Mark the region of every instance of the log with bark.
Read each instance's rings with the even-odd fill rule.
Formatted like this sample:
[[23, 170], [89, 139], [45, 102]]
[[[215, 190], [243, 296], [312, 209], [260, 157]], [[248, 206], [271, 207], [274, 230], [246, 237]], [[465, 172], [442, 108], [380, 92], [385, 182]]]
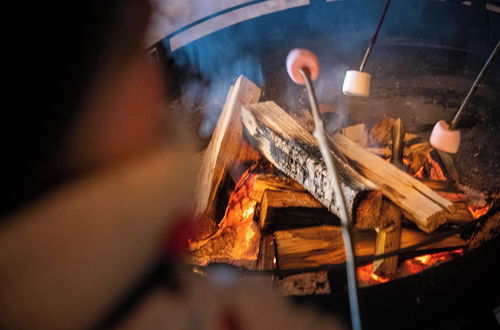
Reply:
[[[245, 128], [246, 135], [266, 159], [287, 175], [297, 181], [334, 214], [339, 216], [339, 208], [336, 202], [331, 181], [316, 141], [314, 137], [303, 129], [293, 118], [273, 102], [266, 102], [242, 107], [242, 118]], [[340, 179], [350, 217], [357, 221], [360, 214], [372, 217], [378, 218], [379, 211], [377, 203], [367, 203], [363, 205], [369, 209], [363, 212], [357, 212], [363, 200], [369, 193], [377, 188], [373, 183], [360, 175], [347, 163], [339, 153], [332, 152], [334, 158], [337, 163]]]
[[[335, 151], [331, 151], [339, 167], [341, 182], [350, 215], [358, 216], [356, 212], [357, 207], [366, 196], [367, 192], [380, 189], [385, 196], [402, 208], [407, 218], [414, 222], [424, 231], [431, 232], [445, 222], [447, 217], [447, 212], [452, 211], [452, 203], [437, 194], [414, 178], [353, 142], [340, 134], [336, 134], [333, 139], [338, 150], [353, 162], [363, 176], [359, 175], [345, 160], [343, 156]], [[279, 169], [302, 184], [315, 198], [337, 215], [338, 209], [333, 195], [333, 191], [327, 175], [325, 166], [314, 138], [299, 125], [282, 109], [273, 102], [267, 102], [242, 107], [242, 118], [247, 135], [266, 158]], [[374, 208], [374, 212], [368, 213], [377, 218], [380, 211]], [[372, 207], [376, 203], [368, 203]]]
[[[278, 269], [291, 269], [311, 267], [316, 267], [329, 264], [339, 264], [345, 262], [345, 256], [340, 227], [330, 226], [320, 226], [300, 229], [278, 231], [274, 233], [276, 246]], [[354, 236], [356, 257], [375, 255], [376, 236], [374, 231], [355, 231]], [[451, 250], [464, 247], [466, 243], [458, 234], [421, 248], [418, 250], [425, 251], [447, 249]], [[428, 239], [428, 235], [420, 231], [406, 228], [403, 228], [401, 235], [401, 249], [424, 241]]]

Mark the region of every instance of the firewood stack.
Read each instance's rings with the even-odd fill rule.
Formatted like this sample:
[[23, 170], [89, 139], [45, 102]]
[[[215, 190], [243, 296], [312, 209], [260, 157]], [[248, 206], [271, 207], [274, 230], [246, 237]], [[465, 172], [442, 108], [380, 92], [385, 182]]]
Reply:
[[[233, 239], [227, 234], [234, 225], [227, 225], [227, 216], [231, 211], [228, 206], [225, 218], [218, 224], [213, 235], [192, 245], [193, 262], [203, 265], [213, 262], [223, 261], [248, 268], [264, 270], [305, 268], [344, 263], [345, 258], [338, 218], [338, 206], [316, 141], [304, 127], [311, 128], [311, 116], [293, 117], [273, 102], [257, 103], [262, 91], [242, 75], [229, 92], [228, 100], [202, 162], [197, 207], [199, 218], [216, 222], [213, 210], [221, 177], [236, 160], [241, 162], [242, 154], [256, 155], [249, 150], [255, 148], [263, 158], [259, 162], [268, 162], [273, 165], [267, 174], [258, 174], [260, 183], [253, 188], [252, 199], [255, 203], [250, 222], [260, 229], [259, 242], [246, 243], [254, 249], [259, 246], [259, 252], [251, 251], [255, 257], [254, 264], [229, 258], [234, 254], [228, 241]], [[399, 118], [383, 117], [370, 129], [363, 122], [346, 127], [331, 136], [332, 154], [338, 166], [340, 179], [349, 213], [355, 227], [355, 248], [357, 257], [383, 254], [425, 241], [445, 223], [459, 224], [474, 220], [469, 205], [485, 205], [483, 195], [459, 185], [459, 179], [451, 158], [441, 159], [428, 143], [424, 142], [416, 135], [404, 131], [404, 124]], [[372, 263], [374, 273], [387, 278], [394, 276], [398, 266], [398, 255], [377, 260]], [[420, 248], [427, 251], [452, 250], [463, 247], [467, 244], [458, 234]], [[200, 250], [200, 246], [210, 246], [209, 251]]]

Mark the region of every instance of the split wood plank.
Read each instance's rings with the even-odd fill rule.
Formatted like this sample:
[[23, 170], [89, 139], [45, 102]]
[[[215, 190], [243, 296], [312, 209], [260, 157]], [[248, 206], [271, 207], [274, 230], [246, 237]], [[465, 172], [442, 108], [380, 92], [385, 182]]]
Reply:
[[405, 216], [412, 221], [421, 229], [426, 232], [432, 232], [442, 224], [446, 222], [448, 212], [453, 212], [453, 204], [414, 178], [393, 165], [386, 162], [379, 157], [365, 150], [355, 143], [340, 134], [336, 134], [332, 139], [336, 147], [348, 158], [355, 163], [362, 174], [380, 187], [384, 195], [396, 204], [403, 209]]
[[[401, 241], [402, 223], [402, 214], [400, 208], [390, 201], [383, 199], [380, 215], [380, 225], [377, 229], [377, 233], [375, 251], [375, 255], [384, 254], [399, 249]], [[403, 168], [402, 163], [402, 152], [404, 144], [404, 127], [401, 119], [397, 118], [394, 122], [392, 128], [392, 153], [390, 163], [401, 169]], [[398, 264], [398, 255], [393, 257], [376, 260], [372, 263], [374, 273], [380, 276], [387, 277], [391, 277], [396, 273]]]
[[241, 158], [241, 150], [249, 147], [242, 137], [242, 128], [240, 118], [240, 112], [241, 106], [258, 102], [261, 95], [261, 89], [246, 77], [242, 75], [237, 80], [234, 86], [230, 88], [225, 104], [209, 144], [205, 152], [200, 170], [195, 201], [195, 213], [198, 217], [203, 214], [209, 218], [213, 218], [215, 211], [215, 202], [217, 191], [229, 165], [236, 159]]
[[[381, 225], [378, 229], [377, 232], [375, 248], [375, 255], [388, 253], [399, 249], [401, 244], [402, 226], [401, 228], [402, 216], [400, 209], [393, 202], [383, 199], [380, 217], [381, 217], [380, 221]], [[395, 256], [376, 260], [372, 263], [374, 273], [380, 276], [387, 277], [391, 277], [396, 273], [398, 262], [398, 256]]]
[[[274, 234], [276, 246], [278, 265], [278, 269], [289, 269], [311, 267], [317, 267], [323, 265], [345, 263], [345, 258], [344, 247], [340, 227], [327, 226], [312, 227], [292, 230], [276, 231]], [[374, 255], [376, 238], [374, 231], [354, 231], [355, 253], [357, 257]], [[465, 246], [466, 242], [457, 234], [419, 249], [420, 250], [449, 249], [457, 249]], [[420, 231], [403, 228], [401, 236], [401, 249], [424, 241], [428, 239], [428, 235]]]

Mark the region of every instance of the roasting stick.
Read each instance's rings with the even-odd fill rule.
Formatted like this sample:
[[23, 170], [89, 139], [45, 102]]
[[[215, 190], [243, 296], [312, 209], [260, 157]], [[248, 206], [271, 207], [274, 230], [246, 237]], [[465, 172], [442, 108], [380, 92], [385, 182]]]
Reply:
[[359, 71], [353, 70], [347, 71], [344, 81], [343, 88], [343, 92], [345, 95], [366, 97], [370, 95], [371, 77], [369, 73], [364, 72], [365, 65], [373, 49], [377, 39], [383, 23], [391, 2], [391, 0], [387, 0], [382, 14], [378, 22], [375, 32], [370, 41], [370, 43], [365, 53], [360, 66]]
[[333, 184], [334, 193], [340, 213], [341, 225], [342, 223], [341, 231], [345, 247], [346, 261], [346, 266], [352, 327], [355, 330], [361, 330], [361, 322], [357, 292], [357, 284], [355, 258], [352, 237], [352, 229], [343, 194], [338, 177], [336, 166], [332, 157], [327, 137], [325, 131], [324, 123], [321, 117], [313, 83], [313, 80], [317, 78], [319, 74], [319, 59], [311, 52], [304, 49], [294, 49], [288, 54], [287, 61], [287, 70], [292, 80], [298, 84], [305, 85], [306, 87], [313, 116], [315, 125], [313, 135], [317, 140], [331, 180]]
[[430, 139], [430, 144], [435, 148], [448, 153], [455, 153], [458, 151], [460, 143], [460, 131], [456, 129], [456, 128], [460, 121], [476, 90], [491, 66], [495, 57], [500, 49], [500, 41], [498, 41], [494, 49], [490, 55], [487, 61], [474, 82], [462, 104], [449, 125], [443, 120], [439, 121], [434, 127]]

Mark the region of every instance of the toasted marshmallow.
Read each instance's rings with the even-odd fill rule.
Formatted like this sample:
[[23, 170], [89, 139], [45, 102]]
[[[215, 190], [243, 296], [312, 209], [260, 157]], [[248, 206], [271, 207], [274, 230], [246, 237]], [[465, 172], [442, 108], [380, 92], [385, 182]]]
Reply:
[[448, 125], [445, 121], [441, 120], [435, 125], [431, 134], [430, 140], [430, 144], [435, 148], [445, 152], [451, 153], [455, 153], [458, 151], [460, 143], [460, 130], [451, 130]]
[[320, 68], [318, 59], [316, 55], [310, 51], [306, 49], [294, 49], [289, 52], [286, 62], [287, 71], [291, 79], [296, 83], [301, 85], [305, 84], [304, 78], [299, 70], [303, 69], [308, 69], [312, 80], [315, 80], [319, 75]]
[[371, 77], [372, 76], [368, 73], [354, 70], [350, 70], [346, 72], [343, 87], [343, 92], [345, 95], [363, 97], [367, 97], [370, 95]]

